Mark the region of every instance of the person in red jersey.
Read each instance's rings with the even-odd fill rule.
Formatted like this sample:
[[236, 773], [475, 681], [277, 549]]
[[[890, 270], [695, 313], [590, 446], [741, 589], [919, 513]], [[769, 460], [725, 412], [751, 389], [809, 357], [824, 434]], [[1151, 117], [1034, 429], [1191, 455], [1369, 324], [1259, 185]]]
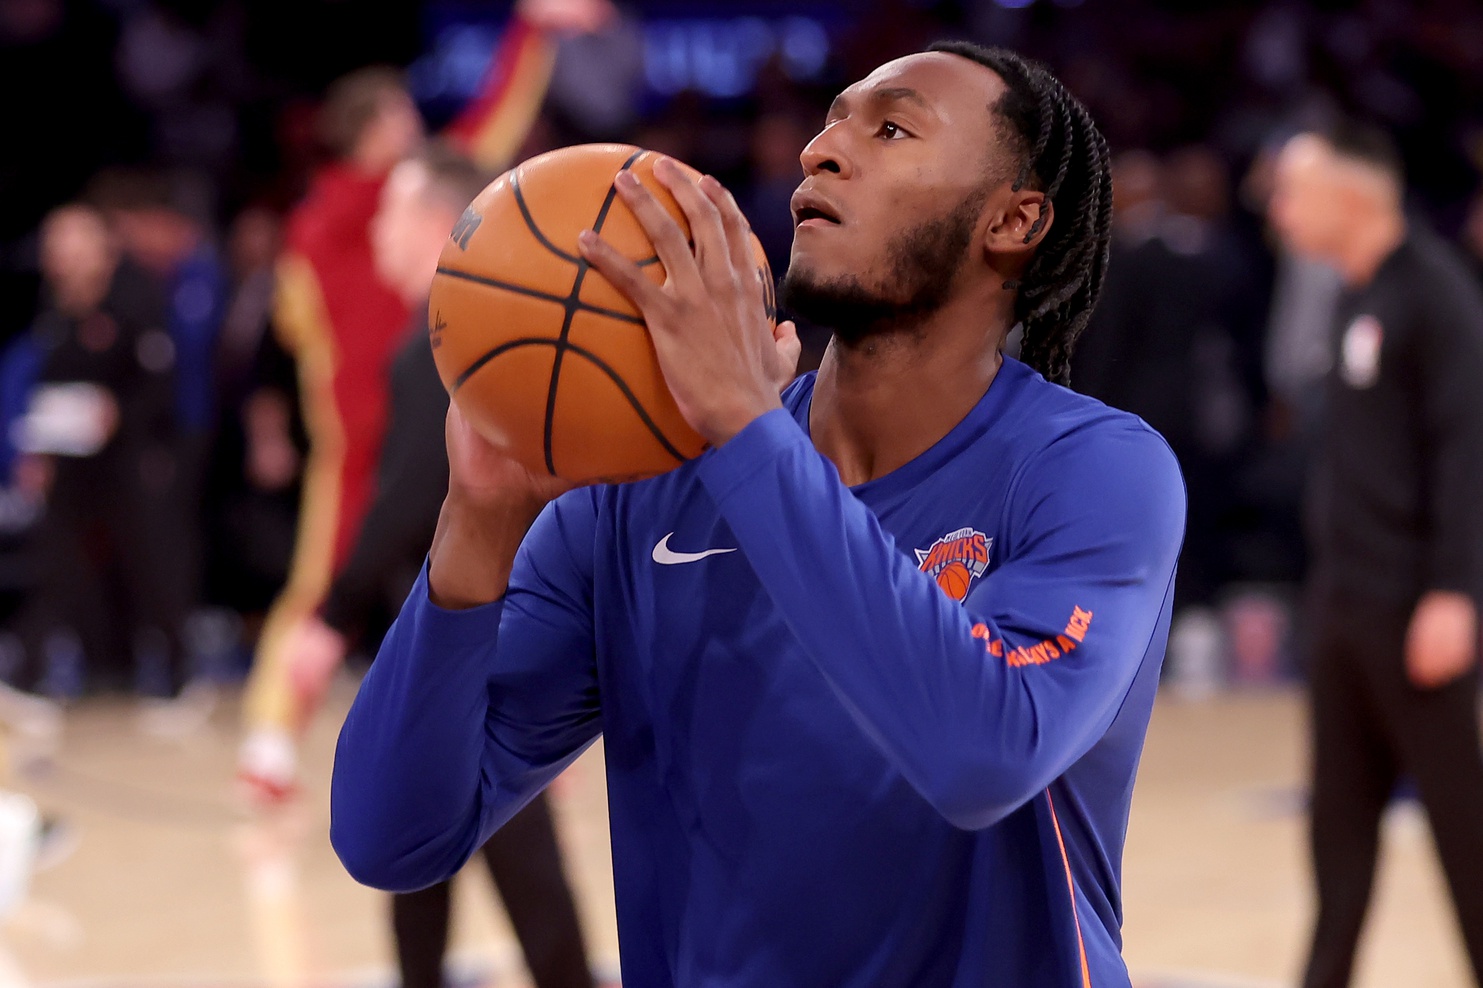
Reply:
[[[296, 740], [315, 710], [293, 687], [293, 645], [304, 623], [317, 612], [358, 531], [373, 490], [374, 473], [386, 421], [389, 368], [410, 314], [402, 297], [377, 275], [369, 231], [387, 173], [426, 141], [423, 118], [396, 70], [374, 66], [350, 73], [330, 86], [319, 117], [320, 137], [334, 157], [316, 175], [286, 223], [284, 252], [278, 264], [274, 320], [279, 340], [295, 359], [308, 445], [295, 550], [286, 585], [270, 609], [260, 635], [244, 701], [245, 734], [239, 755], [238, 775], [253, 801], [272, 804], [293, 794], [297, 772]], [[532, 126], [549, 83], [558, 34], [598, 30], [616, 15], [608, 0], [520, 0], [477, 96], [438, 136], [491, 172], [506, 168]]]

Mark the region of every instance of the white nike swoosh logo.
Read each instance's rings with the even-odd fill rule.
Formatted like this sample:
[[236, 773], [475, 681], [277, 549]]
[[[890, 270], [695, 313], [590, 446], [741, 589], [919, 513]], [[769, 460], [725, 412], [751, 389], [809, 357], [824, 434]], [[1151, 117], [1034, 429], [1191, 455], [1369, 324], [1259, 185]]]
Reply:
[[665, 535], [655, 546], [652, 552], [652, 558], [657, 564], [670, 565], [688, 563], [698, 561], [713, 555], [728, 553], [738, 551], [734, 548], [715, 548], [693, 553], [672, 551], [667, 545], [674, 532]]

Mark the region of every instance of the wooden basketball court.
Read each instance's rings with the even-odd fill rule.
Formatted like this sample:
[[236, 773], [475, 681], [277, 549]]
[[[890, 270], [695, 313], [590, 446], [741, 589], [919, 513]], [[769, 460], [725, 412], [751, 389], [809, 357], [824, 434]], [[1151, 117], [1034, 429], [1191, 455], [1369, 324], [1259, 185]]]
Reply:
[[[75, 829], [76, 849], [33, 879], [29, 896], [0, 926], [0, 985], [54, 988], [250, 988], [393, 988], [387, 896], [358, 886], [342, 872], [327, 842], [328, 786], [334, 737], [355, 688], [343, 677], [309, 739], [305, 794], [293, 811], [260, 820], [236, 804], [231, 779], [237, 737], [235, 700], [224, 701], [204, 728], [176, 741], [143, 735], [130, 700], [90, 700], [68, 712], [64, 735], [52, 753], [12, 743], [12, 784]], [[1290, 689], [1229, 695], [1200, 702], [1163, 698], [1155, 714], [1135, 801], [1125, 863], [1125, 950], [1139, 988], [1201, 988], [1292, 985], [1296, 978], [1311, 911], [1302, 786], [1306, 749], [1301, 697]], [[1364, 988], [1449, 988], [1471, 983], [1423, 818], [1410, 806], [1400, 806], [1387, 823], [1382, 871], [1356, 983]], [[615, 985], [618, 961], [600, 745], [558, 779], [554, 798], [595, 968]], [[456, 985], [508, 988], [526, 986], [517, 949], [482, 867], [475, 865], [456, 884], [451, 971]]]

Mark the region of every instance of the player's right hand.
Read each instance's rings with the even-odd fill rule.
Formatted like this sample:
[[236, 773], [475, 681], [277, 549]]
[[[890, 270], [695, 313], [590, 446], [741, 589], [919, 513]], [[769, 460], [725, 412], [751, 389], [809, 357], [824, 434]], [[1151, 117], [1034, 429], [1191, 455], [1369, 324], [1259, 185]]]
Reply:
[[454, 610], [475, 607], [497, 600], [505, 593], [518, 546], [546, 503], [575, 486], [566, 480], [533, 473], [475, 431], [455, 405], [451, 402], [445, 426], [450, 469], [449, 486], [429, 556], [428, 585], [432, 604]]
[[576, 485], [558, 478], [533, 473], [476, 432], [454, 403], [450, 402], [445, 428], [450, 469], [449, 495], [474, 506], [500, 506], [524, 503], [539, 507]]

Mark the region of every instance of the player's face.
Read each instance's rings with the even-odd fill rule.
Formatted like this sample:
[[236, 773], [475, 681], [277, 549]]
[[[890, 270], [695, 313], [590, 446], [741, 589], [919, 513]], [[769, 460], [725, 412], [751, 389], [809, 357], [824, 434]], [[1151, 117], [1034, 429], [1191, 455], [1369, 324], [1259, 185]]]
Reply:
[[792, 202], [796, 233], [784, 289], [791, 309], [837, 329], [853, 315], [867, 310], [928, 312], [945, 302], [964, 263], [972, 257], [980, 221], [995, 180], [989, 150], [999, 146], [990, 110], [1005, 89], [996, 73], [965, 58], [945, 53], [922, 53], [891, 61], [840, 94], [826, 117], [825, 126], [800, 156], [806, 175]]

